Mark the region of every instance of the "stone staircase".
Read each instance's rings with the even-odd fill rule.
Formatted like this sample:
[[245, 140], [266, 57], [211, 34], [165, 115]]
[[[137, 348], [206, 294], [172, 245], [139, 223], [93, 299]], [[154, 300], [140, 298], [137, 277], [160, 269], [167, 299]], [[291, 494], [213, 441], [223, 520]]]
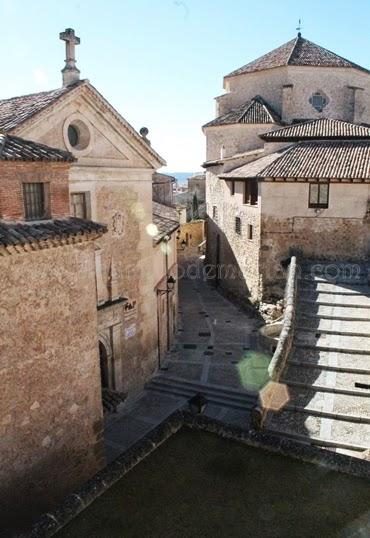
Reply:
[[333, 276], [327, 270], [317, 272], [318, 262], [302, 265], [298, 286], [297, 305], [298, 309], [293, 347], [287, 364], [279, 381], [288, 387], [290, 401], [278, 412], [269, 412], [265, 424], [265, 429], [307, 443], [330, 447], [341, 452], [357, 452], [370, 449], [370, 287], [368, 282], [369, 268], [364, 264], [350, 275], [348, 266], [329, 266], [333, 271]]
[[176, 377], [165, 374], [161, 374], [152, 378], [150, 382], [146, 385], [146, 390], [157, 392], [164, 394], [168, 394], [188, 399], [198, 393], [203, 394], [210, 404], [230, 409], [234, 409], [244, 411], [250, 411], [256, 405], [258, 394], [256, 391], [244, 391], [223, 387], [225, 386], [207, 383], [203, 383], [188, 381], [182, 378]]

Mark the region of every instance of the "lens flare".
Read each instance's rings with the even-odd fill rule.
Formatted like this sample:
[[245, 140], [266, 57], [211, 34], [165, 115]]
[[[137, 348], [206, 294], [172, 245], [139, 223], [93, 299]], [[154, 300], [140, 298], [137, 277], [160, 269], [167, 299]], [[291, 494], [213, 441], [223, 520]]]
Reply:
[[156, 225], [152, 223], [151, 223], [146, 226], [146, 231], [149, 236], [153, 237], [157, 235], [158, 233], [158, 229]]

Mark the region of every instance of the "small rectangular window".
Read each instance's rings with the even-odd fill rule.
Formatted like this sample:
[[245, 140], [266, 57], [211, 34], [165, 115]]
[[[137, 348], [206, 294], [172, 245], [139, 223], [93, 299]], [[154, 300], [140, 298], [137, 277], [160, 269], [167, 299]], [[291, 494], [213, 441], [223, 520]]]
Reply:
[[230, 191], [231, 195], [235, 195], [235, 182], [236, 181], [232, 180], [230, 186]]
[[255, 205], [258, 203], [258, 183], [257, 179], [249, 179], [244, 182], [244, 204]]
[[71, 196], [71, 201], [72, 215], [75, 217], [85, 219], [87, 218], [87, 212], [86, 193], [72, 193]]
[[239, 217], [235, 217], [235, 232], [239, 235], [241, 235], [241, 218]]
[[328, 208], [329, 194], [329, 183], [309, 183], [309, 208]]
[[218, 220], [218, 210], [217, 206], [213, 206], [213, 210], [212, 217], [213, 215], [213, 219], [216, 223]]
[[248, 228], [248, 240], [253, 240], [253, 225], [250, 225], [249, 223]]
[[23, 183], [23, 192], [25, 216], [26, 220], [41, 220], [49, 218], [49, 209], [48, 205], [49, 199], [49, 183]]

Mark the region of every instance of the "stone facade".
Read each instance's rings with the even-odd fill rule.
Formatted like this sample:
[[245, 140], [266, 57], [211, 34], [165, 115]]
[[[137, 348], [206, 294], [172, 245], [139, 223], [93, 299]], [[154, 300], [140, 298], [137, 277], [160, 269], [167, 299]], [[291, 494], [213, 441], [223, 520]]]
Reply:
[[[282, 262], [298, 248], [308, 257], [362, 259], [370, 253], [370, 238], [368, 214], [369, 186], [359, 178], [352, 184], [350, 179], [340, 183], [343, 178], [330, 177], [330, 201], [327, 209], [314, 209], [309, 207], [309, 183], [316, 181], [316, 177], [293, 177], [284, 183], [284, 178], [258, 178], [258, 202], [253, 206], [242, 195], [253, 177], [233, 177], [233, 171], [246, 164], [288, 147], [292, 142], [265, 143], [259, 136], [268, 131], [274, 131], [284, 125], [310, 119], [329, 118], [358, 123], [370, 124], [370, 108], [366, 105], [370, 100], [370, 72], [352, 64], [346, 67], [324, 67], [318, 60], [318, 65], [269, 65], [255, 61], [264, 67], [240, 73], [236, 72], [224, 77], [225, 94], [217, 98], [217, 123], [203, 126], [207, 141], [206, 179], [207, 223], [207, 262], [218, 277], [215, 281], [243, 302], [282, 296], [282, 283], [285, 278]], [[241, 122], [233, 111], [258, 95], [276, 112], [277, 119], [274, 123]], [[320, 93], [324, 104], [321, 111], [313, 106], [312, 95]], [[309, 47], [317, 53], [319, 60], [323, 49], [311, 43]], [[307, 42], [299, 34], [297, 41], [305, 46]]]
[[[255, 300], [259, 294], [259, 258], [261, 242], [260, 233], [260, 224], [261, 220], [259, 207], [243, 204], [243, 182], [235, 182], [235, 193], [231, 194], [231, 184], [220, 179], [210, 172], [207, 172], [207, 212], [210, 217], [207, 222], [207, 239], [206, 264], [216, 268], [211, 273], [217, 284], [223, 287], [240, 302], [246, 303], [250, 300]], [[240, 218], [241, 226], [240, 234], [235, 229], [236, 218]], [[248, 227], [252, 227], [252, 237], [247, 239]], [[218, 216], [214, 219], [214, 210]]]
[[0, 494], [2, 501], [1, 522], [20, 523], [23, 516], [32, 515], [53, 506], [57, 500], [98, 471], [104, 462], [104, 447], [102, 441], [102, 414], [97, 336], [97, 317], [95, 303], [95, 268], [93, 243], [88, 242], [80, 245], [69, 245], [26, 253], [0, 257], [0, 268], [2, 276], [2, 296], [0, 314], [1, 337], [0, 347], [2, 396], [0, 400]]
[[183, 241], [185, 241], [187, 247], [193, 247], [197, 248], [204, 241], [205, 237], [205, 232], [204, 228], [205, 220], [198, 220], [181, 224], [180, 227], [179, 232], [177, 235], [177, 248], [181, 250]]
[[[263, 203], [261, 209], [261, 277], [265, 288], [272, 290], [277, 285], [276, 293], [280, 293], [285, 278], [281, 262], [292, 252], [300, 252], [309, 258], [332, 260], [364, 260], [370, 255], [370, 225], [367, 212], [370, 195], [370, 186], [365, 183], [330, 183], [330, 203], [328, 208], [320, 211], [308, 207], [309, 183], [290, 184], [275, 182], [261, 182], [260, 186]], [[298, 200], [302, 201], [301, 205], [296, 204]]]
[[[171, 348], [177, 328], [178, 287], [178, 271], [176, 241], [176, 233], [172, 233], [168, 241], [161, 241], [155, 244], [154, 251], [154, 275], [156, 299], [157, 325], [158, 335], [157, 360], [158, 366]], [[175, 284], [167, 286], [167, 280], [172, 277], [175, 281]]]
[[[142, 138], [131, 133], [117, 114], [91, 85], [82, 83], [44, 110], [13, 130], [15, 134], [71, 151], [77, 160], [71, 167], [69, 178], [71, 210], [73, 214], [73, 194], [83, 194], [88, 217], [108, 225], [108, 233], [97, 242], [95, 251], [98, 313], [98, 333], [103, 367], [109, 369], [108, 384], [110, 389], [130, 393], [139, 390], [154, 372], [157, 364], [157, 332], [155, 284], [152, 271], [154, 255], [151, 236], [146, 231], [152, 220], [152, 177], [155, 169], [164, 163]], [[77, 126], [84, 134], [84, 147], [72, 147], [68, 137], [69, 125]]]

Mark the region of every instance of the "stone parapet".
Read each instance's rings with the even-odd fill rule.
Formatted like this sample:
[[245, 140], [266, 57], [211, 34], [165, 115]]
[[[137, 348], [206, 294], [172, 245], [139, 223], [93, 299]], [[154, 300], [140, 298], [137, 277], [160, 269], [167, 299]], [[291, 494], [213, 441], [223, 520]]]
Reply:
[[272, 381], [278, 382], [281, 374], [284, 368], [292, 346], [294, 331], [294, 326], [296, 311], [297, 281], [297, 260], [295, 256], [292, 256], [290, 262], [287, 279], [284, 302], [285, 302], [285, 307], [282, 330], [281, 331], [276, 349], [273, 356], [268, 369], [270, 377]]
[[19, 534], [17, 538], [46, 538], [54, 535], [135, 466], [149, 455], [164, 442], [183, 427], [189, 427], [194, 430], [215, 434], [227, 439], [236, 441], [245, 445], [283, 455], [308, 463], [319, 465], [333, 471], [339, 472], [362, 478], [370, 478], [370, 462], [349, 456], [308, 445], [304, 445], [294, 440], [279, 437], [266, 432], [248, 430], [235, 426], [227, 425], [217, 420], [201, 415], [193, 415], [187, 411], [177, 411], [135, 444], [87, 482], [79, 489], [69, 496], [54, 510], [44, 515], [26, 534]]

